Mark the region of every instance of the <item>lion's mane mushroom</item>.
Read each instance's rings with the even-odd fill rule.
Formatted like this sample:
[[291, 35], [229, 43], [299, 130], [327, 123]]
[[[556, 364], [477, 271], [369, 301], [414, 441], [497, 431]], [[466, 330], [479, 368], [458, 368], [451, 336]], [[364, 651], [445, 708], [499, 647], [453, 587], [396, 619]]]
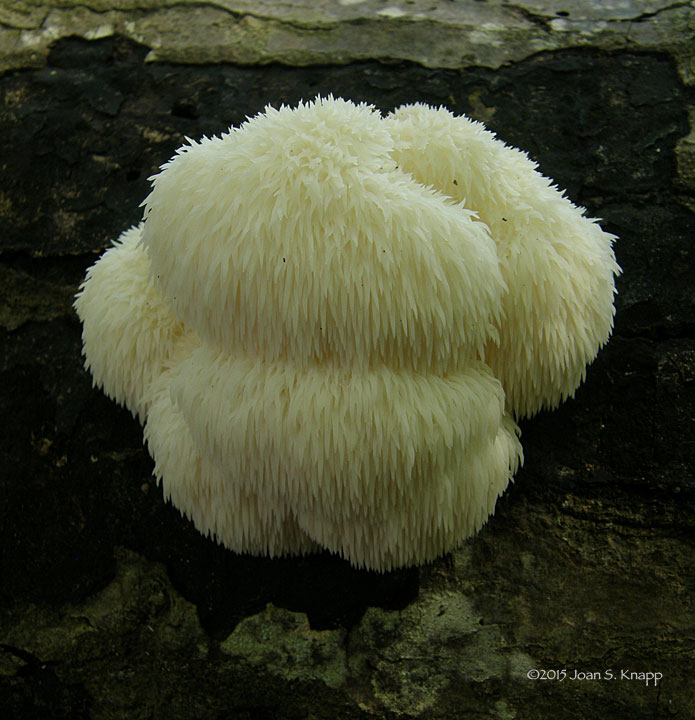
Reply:
[[422, 106], [407, 106], [384, 118], [372, 107], [327, 97], [292, 108], [271, 109], [221, 136], [185, 144], [154, 179], [142, 224], [126, 232], [89, 271], [74, 304], [82, 321], [86, 365], [105, 392], [145, 420], [145, 437], [166, 496], [199, 528], [235, 551], [274, 555], [328, 548], [358, 566], [380, 570], [432, 560], [480, 528], [523, 459], [514, 416], [532, 413], [571, 394], [611, 328], [614, 262], [610, 238], [557, 191], [524, 155], [505, 146], [474, 122]]

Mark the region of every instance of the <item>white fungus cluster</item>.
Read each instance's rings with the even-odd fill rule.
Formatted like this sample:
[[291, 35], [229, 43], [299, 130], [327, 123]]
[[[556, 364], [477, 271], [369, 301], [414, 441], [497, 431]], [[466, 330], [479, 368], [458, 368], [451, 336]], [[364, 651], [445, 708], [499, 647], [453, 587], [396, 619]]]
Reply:
[[271, 109], [218, 137], [188, 142], [153, 180], [143, 223], [125, 232], [89, 271], [74, 304], [83, 323], [84, 354], [95, 383], [145, 422], [145, 438], [166, 496], [203, 531], [235, 551], [274, 555], [304, 553], [324, 546], [357, 566], [380, 570], [429, 561], [451, 549], [483, 525], [523, 458], [515, 419], [555, 405], [573, 393], [612, 327], [615, 263], [611, 237], [561, 194], [523, 153], [500, 142], [479, 123], [422, 105], [403, 106], [384, 118], [373, 107], [327, 97], [292, 108]]

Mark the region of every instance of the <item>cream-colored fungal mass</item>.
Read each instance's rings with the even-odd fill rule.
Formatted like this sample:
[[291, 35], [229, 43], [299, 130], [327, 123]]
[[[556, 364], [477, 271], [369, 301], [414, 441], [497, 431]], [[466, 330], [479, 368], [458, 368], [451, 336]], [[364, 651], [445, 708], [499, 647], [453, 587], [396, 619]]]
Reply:
[[125, 232], [89, 271], [74, 304], [83, 323], [84, 355], [96, 385], [144, 421], [146, 441], [165, 495], [203, 531], [235, 551], [275, 556], [330, 549], [360, 567], [381, 570], [429, 561], [455, 547], [483, 525], [523, 459], [516, 419], [555, 405], [572, 394], [612, 328], [614, 277], [619, 271], [612, 250], [613, 239], [540, 174], [525, 154], [500, 142], [479, 123], [422, 105], [404, 106], [384, 117], [371, 106], [327, 97], [292, 108], [271, 109], [218, 137], [187, 142], [153, 179], [141, 224]]

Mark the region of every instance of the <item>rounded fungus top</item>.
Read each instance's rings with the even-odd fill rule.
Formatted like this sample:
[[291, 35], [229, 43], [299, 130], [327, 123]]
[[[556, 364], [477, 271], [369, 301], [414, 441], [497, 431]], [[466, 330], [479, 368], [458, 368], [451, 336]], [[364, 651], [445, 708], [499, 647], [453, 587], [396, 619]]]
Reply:
[[554, 405], [573, 392], [612, 326], [615, 263], [610, 237], [542, 177], [523, 153], [505, 146], [476, 122], [425, 106], [405, 106], [384, 118], [372, 107], [329, 97], [290, 108], [271, 109], [221, 136], [185, 144], [154, 179], [142, 224], [130, 230], [89, 271], [75, 304], [83, 323], [84, 354], [96, 384], [145, 419], [145, 436], [166, 496], [204, 531], [234, 550], [275, 555], [329, 548], [359, 566], [380, 570], [432, 560], [481, 528], [522, 459], [515, 417]]
[[290, 362], [302, 366], [330, 363], [345, 367], [370, 367], [380, 363], [427, 372], [450, 372], [480, 354], [491, 336], [496, 337], [493, 321], [499, 315], [504, 286], [494, 242], [485, 225], [457, 201], [417, 182], [398, 168], [392, 156], [394, 142], [377, 110], [338, 99], [268, 110], [223, 136], [185, 145], [153, 180], [153, 190], [145, 202], [145, 222], [142, 239], [160, 288], [179, 316], [213, 346], [233, 355], [259, 356], [269, 362]]

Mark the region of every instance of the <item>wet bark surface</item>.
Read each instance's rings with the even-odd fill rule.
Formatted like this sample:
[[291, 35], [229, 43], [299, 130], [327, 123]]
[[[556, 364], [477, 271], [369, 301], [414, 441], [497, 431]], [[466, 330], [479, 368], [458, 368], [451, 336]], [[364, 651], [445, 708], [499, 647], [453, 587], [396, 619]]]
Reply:
[[[45, 68], [4, 73], [0, 111], [0, 409], [0, 705], [14, 717], [388, 717], [402, 713], [425, 717], [689, 717], [695, 700], [691, 673], [695, 662], [695, 572], [693, 568], [695, 477], [695, 218], [675, 169], [674, 145], [689, 132], [687, 110], [694, 100], [667, 56], [575, 50], [543, 54], [495, 71], [473, 67], [460, 71], [371, 63], [304, 68], [145, 64], [145, 49], [117, 37], [93, 42], [68, 39], [54, 45]], [[416, 100], [480, 118], [505, 141], [528, 151], [548, 176], [619, 238], [615, 250], [621, 267], [615, 334], [596, 360], [575, 398], [554, 411], [521, 423], [526, 463], [483, 531], [460, 550], [428, 567], [381, 574], [358, 571], [330, 554], [275, 560], [235, 555], [203, 537], [161, 498], [137, 421], [93, 388], [80, 358], [80, 326], [70, 304], [86, 269], [123, 230], [140, 220], [149, 178], [187, 137], [217, 134], [272, 105], [292, 104], [320, 93], [372, 103], [384, 111]], [[218, 648], [243, 619], [261, 612], [268, 603], [307, 616], [311, 630], [293, 621], [285, 633], [341, 632], [346, 676], [332, 685], [321, 675], [260, 674], [249, 656], [235, 663]], [[466, 616], [497, 629], [479, 653], [487, 670], [460, 670], [462, 655], [446, 654], [458, 635], [414, 635], [407, 612], [430, 598], [466, 597]], [[525, 661], [541, 668], [655, 670], [664, 674], [658, 687], [629, 680], [534, 684], [514, 674]], [[75, 626], [75, 616], [88, 617], [93, 634]], [[433, 659], [426, 648], [445, 648]]]

